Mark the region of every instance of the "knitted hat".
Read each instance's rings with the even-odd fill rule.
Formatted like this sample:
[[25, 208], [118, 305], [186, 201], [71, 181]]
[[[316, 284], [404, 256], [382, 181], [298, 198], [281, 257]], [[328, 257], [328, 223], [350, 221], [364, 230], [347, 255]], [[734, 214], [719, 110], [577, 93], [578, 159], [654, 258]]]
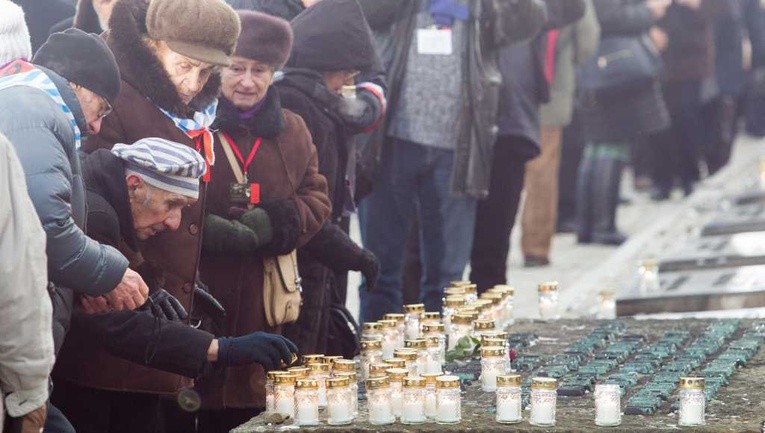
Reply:
[[142, 178], [146, 183], [163, 190], [193, 198], [198, 198], [199, 192], [199, 178], [206, 173], [206, 165], [204, 159], [198, 152], [187, 146], [161, 138], [151, 137], [142, 139], [131, 145], [123, 144], [115, 144], [112, 149], [113, 154], [126, 162], [125, 169], [127, 174], [133, 174]]
[[292, 30], [288, 22], [280, 18], [258, 12], [241, 10], [237, 12], [241, 20], [242, 30], [238, 40], [235, 55], [268, 64], [281, 69], [289, 58], [293, 40]]
[[70, 82], [81, 86], [104, 98], [113, 106], [119, 93], [121, 84], [119, 71], [114, 55], [104, 41], [98, 35], [86, 33], [79, 29], [71, 28], [59, 33], [53, 33], [40, 48], [34, 56], [32, 63], [45, 67], [60, 75]]
[[0, 0], [0, 66], [4, 65], [12, 61], [20, 58], [26, 60], [31, 59], [32, 55], [30, 36], [25, 20], [22, 8], [13, 3], [9, 0]]
[[164, 41], [175, 52], [197, 60], [217, 65], [226, 66], [230, 64], [230, 57], [233, 53], [240, 31], [240, 21], [234, 10], [222, 0], [151, 0], [147, 11], [146, 22], [148, 34], [152, 39]]

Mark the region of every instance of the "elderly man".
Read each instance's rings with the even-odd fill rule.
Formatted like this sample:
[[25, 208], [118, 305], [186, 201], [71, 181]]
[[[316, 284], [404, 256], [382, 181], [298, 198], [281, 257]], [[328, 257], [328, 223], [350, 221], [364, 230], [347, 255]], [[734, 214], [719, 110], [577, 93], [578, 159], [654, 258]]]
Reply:
[[[193, 378], [198, 377], [213, 367], [241, 366], [256, 363], [268, 370], [290, 363], [297, 348], [283, 337], [264, 333], [254, 333], [234, 338], [214, 338], [212, 334], [184, 325], [178, 321], [186, 318], [186, 312], [177, 300], [165, 291], [161, 269], [143, 260], [138, 250], [138, 243], [166, 231], [179, 229], [183, 209], [194, 204], [199, 199], [199, 179], [206, 171], [204, 158], [192, 148], [160, 138], [145, 138], [131, 145], [116, 144], [111, 151], [100, 149], [83, 158], [83, 173], [88, 192], [88, 233], [103, 243], [116, 246], [131, 260], [131, 265], [143, 275], [151, 290], [149, 307], [139, 311], [108, 312], [104, 299], [82, 297], [81, 311], [73, 314], [71, 331], [61, 352], [54, 375], [56, 382], [53, 400], [73, 424], [78, 433], [154, 432], [159, 430], [159, 395], [153, 394], [122, 392], [100, 386], [103, 376], [126, 377], [134, 363], [109, 361], [109, 368], [94, 370], [89, 362], [106, 360], [107, 353], [136, 363]], [[206, 297], [206, 303], [215, 303], [214, 299]], [[195, 304], [205, 301], [197, 296]]]

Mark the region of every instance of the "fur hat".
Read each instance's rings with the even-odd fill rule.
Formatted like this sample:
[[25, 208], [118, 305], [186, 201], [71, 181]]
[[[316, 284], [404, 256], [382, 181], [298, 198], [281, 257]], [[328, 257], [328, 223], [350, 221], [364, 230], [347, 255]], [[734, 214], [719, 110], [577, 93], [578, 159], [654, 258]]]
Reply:
[[94, 34], [89, 34], [75, 28], [71, 28], [59, 33], [53, 33], [40, 48], [34, 56], [32, 63], [45, 67], [60, 75], [72, 83], [77, 84], [103, 97], [113, 106], [120, 90], [121, 82], [120, 75], [114, 55], [104, 41], [98, 36]]
[[230, 64], [230, 56], [233, 54], [240, 31], [240, 21], [234, 10], [222, 0], [151, 0], [147, 11], [146, 24], [148, 34], [152, 39], [164, 41], [173, 51], [197, 60], [217, 65], [226, 66]]
[[239, 10], [238, 13], [241, 20], [242, 30], [238, 40], [235, 55], [241, 57], [262, 62], [273, 66], [277, 69], [281, 69], [288, 60], [292, 46], [293, 34], [289, 23], [283, 19], [258, 12]]
[[31, 59], [32, 53], [29, 30], [25, 21], [24, 13], [21, 7], [13, 3], [9, 0], [0, 0], [0, 66], [20, 58], [27, 60]]

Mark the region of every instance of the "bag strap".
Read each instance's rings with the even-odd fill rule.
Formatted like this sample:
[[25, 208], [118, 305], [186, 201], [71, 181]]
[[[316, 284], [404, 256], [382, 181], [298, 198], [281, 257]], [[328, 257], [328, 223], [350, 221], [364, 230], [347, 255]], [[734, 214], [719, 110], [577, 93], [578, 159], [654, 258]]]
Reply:
[[217, 134], [222, 144], [223, 149], [230, 166], [236, 179], [238, 183], [244, 183], [244, 175], [242, 169], [240, 167], [232, 149], [232, 145], [224, 134], [218, 132]]

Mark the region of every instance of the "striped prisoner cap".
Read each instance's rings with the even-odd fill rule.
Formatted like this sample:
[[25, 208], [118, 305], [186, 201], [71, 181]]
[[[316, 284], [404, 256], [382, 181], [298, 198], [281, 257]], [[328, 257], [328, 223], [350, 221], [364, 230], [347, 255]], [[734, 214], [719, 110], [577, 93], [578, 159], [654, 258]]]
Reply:
[[147, 183], [157, 188], [196, 199], [199, 194], [199, 178], [205, 174], [206, 166], [203, 157], [194, 149], [179, 143], [160, 138], [151, 137], [142, 139], [131, 145], [118, 143], [113, 146], [112, 153], [119, 158], [125, 161], [126, 174], [134, 174], [139, 176]]

